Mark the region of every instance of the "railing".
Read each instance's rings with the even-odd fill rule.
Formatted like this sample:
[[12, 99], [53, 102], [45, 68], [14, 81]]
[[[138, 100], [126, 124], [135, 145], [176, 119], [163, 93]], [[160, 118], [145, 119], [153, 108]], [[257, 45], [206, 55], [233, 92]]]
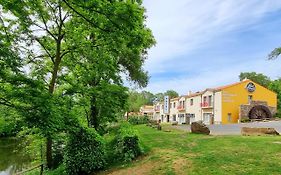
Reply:
[[154, 110], [157, 112], [160, 112], [160, 108], [158, 107], [157, 106]]
[[206, 108], [213, 107], [213, 102], [210, 103], [206, 102], [202, 102], [204, 103], [200, 103], [200, 105], [202, 108]]
[[176, 108], [179, 110], [185, 110], [185, 106], [181, 105], [180, 105]]
[[41, 164], [34, 166], [23, 171], [19, 172], [18, 172], [14, 175], [22, 175], [26, 173], [34, 170], [38, 168], [40, 168], [40, 175], [44, 174], [43, 173], [44, 168], [44, 164], [42, 162]]

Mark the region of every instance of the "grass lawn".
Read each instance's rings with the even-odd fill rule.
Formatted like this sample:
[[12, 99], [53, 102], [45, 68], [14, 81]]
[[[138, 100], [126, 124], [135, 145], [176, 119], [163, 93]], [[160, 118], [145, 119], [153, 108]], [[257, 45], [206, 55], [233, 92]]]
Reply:
[[171, 132], [165, 132], [169, 126], [166, 125], [162, 131], [158, 131], [144, 125], [139, 125], [134, 127], [138, 130], [141, 137], [141, 143], [144, 147], [145, 155], [132, 163], [114, 168], [108, 171], [100, 173], [101, 174], [123, 175], [128, 174], [132, 175], [135, 174], [165, 174], [169, 175], [178, 174], [202, 174], [206, 175], [213, 174], [217, 175], [240, 174], [251, 174], [255, 175], [260, 174], [276, 174], [281, 174], [281, 136], [209, 136], [193, 134], [177, 130], [171, 130]]

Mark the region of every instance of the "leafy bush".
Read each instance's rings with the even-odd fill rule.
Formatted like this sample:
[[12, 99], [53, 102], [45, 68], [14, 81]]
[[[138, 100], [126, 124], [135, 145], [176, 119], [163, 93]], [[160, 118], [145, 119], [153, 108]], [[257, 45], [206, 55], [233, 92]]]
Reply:
[[0, 137], [5, 137], [16, 136], [16, 135], [20, 130], [21, 132], [21, 127], [23, 126], [23, 122], [17, 118], [16, 118], [9, 116], [0, 116]]
[[81, 128], [77, 131], [70, 134], [65, 148], [65, 153], [64, 157], [65, 167], [67, 174], [72, 175], [82, 175], [91, 173], [97, 170], [102, 169], [105, 165], [105, 146], [104, 141], [100, 135], [92, 128]]
[[113, 155], [115, 158], [114, 160], [122, 161], [126, 162], [130, 161], [134, 159], [142, 153], [141, 148], [139, 142], [139, 138], [137, 132], [132, 127], [129, 123], [122, 123], [115, 138], [111, 144], [114, 149]]
[[59, 166], [63, 164], [64, 148], [64, 147], [66, 143], [66, 137], [64, 133], [62, 133], [57, 135], [56, 135], [54, 139], [53, 138], [53, 143], [52, 147], [53, 151], [53, 165], [54, 169], [58, 168]]
[[130, 116], [128, 120], [129, 123], [134, 125], [141, 124], [146, 124], [150, 121], [149, 120], [148, 116]]

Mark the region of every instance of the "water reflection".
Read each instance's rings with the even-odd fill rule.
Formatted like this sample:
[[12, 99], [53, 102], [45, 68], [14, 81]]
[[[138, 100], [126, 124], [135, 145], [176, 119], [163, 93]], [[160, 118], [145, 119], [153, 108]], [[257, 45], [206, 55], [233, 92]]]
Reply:
[[29, 164], [30, 160], [30, 158], [22, 151], [24, 151], [21, 146], [21, 141], [14, 138], [0, 138], [0, 175], [10, 175], [15, 172], [18, 171], [20, 171]]

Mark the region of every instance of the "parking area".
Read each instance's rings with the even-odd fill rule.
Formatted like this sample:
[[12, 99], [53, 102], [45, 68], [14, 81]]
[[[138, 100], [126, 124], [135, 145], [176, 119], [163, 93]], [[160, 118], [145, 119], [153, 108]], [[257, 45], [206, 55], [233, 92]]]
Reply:
[[[271, 128], [275, 128], [275, 130], [281, 134], [281, 121], [270, 121], [266, 122], [261, 122], [243, 123], [236, 124], [214, 125], [207, 125], [210, 130], [211, 133], [209, 134], [214, 135], [240, 135], [241, 133], [241, 128], [244, 127], [262, 127]], [[189, 125], [176, 125], [178, 126], [173, 126], [173, 127], [190, 132], [191, 130], [191, 126]]]

